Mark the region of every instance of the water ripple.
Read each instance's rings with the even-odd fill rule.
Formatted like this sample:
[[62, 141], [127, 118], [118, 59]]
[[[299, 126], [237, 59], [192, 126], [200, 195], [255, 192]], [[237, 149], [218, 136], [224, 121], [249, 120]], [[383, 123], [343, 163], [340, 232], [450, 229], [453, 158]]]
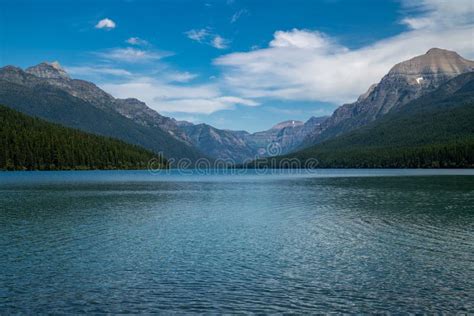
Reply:
[[118, 173], [115, 183], [111, 172], [104, 182], [104, 173], [98, 173], [99, 179], [74, 179], [74, 172], [62, 182], [56, 178], [45, 181], [0, 181], [0, 224], [2, 228], [0, 235], [0, 314], [19, 313], [139, 313], [165, 312], [186, 313], [307, 313], [324, 312], [347, 313], [463, 313], [474, 312], [474, 178], [461, 176], [425, 177], [369, 177], [319, 176], [255, 176], [180, 178], [167, 177], [167, 181], [125, 181], [129, 174]]

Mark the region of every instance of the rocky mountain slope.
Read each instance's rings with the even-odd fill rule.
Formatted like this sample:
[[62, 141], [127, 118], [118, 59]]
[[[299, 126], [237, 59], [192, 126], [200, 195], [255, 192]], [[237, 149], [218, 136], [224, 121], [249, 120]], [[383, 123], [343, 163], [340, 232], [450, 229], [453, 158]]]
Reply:
[[474, 70], [474, 61], [466, 60], [455, 52], [436, 48], [432, 48], [425, 54], [397, 64], [383, 77], [379, 83], [374, 85], [355, 102], [350, 104], [346, 104], [338, 108], [331, 117], [310, 133], [304, 143], [306, 145], [314, 144], [355, 129], [374, 121], [392, 111], [402, 107], [421, 96], [436, 90], [443, 83], [461, 74]]
[[[246, 136], [247, 142], [254, 148], [260, 151], [260, 156], [265, 156], [277, 154], [286, 154], [298, 148], [310, 132], [318, 128], [328, 117], [311, 117], [308, 121], [304, 122], [298, 121], [287, 121], [277, 124], [267, 131], [257, 132]], [[277, 147], [272, 149], [277, 152], [267, 153], [269, 146], [275, 146]]]
[[191, 144], [195, 145], [198, 149], [212, 157], [224, 159], [230, 159], [237, 163], [252, 159], [271, 155], [288, 153], [297, 148], [305, 138], [308, 132], [317, 127], [327, 117], [313, 117], [304, 123], [300, 121], [286, 121], [277, 124], [270, 129], [262, 132], [250, 133], [243, 131], [234, 131], [217, 129], [207, 124], [181, 124], [178, 130], [184, 132], [184, 136]]
[[116, 111], [116, 104], [132, 103], [136, 101], [116, 99], [93, 84], [82, 80], [71, 79], [58, 64], [43, 63], [30, 68], [25, 71], [17, 67], [7, 66], [0, 69], [0, 103], [30, 115], [42, 118], [46, 120], [100, 135], [114, 137], [129, 143], [139, 145], [156, 152], [162, 152], [167, 157], [178, 159], [185, 158], [195, 160], [205, 156], [193, 147], [171, 136], [159, 127], [140, 124]]

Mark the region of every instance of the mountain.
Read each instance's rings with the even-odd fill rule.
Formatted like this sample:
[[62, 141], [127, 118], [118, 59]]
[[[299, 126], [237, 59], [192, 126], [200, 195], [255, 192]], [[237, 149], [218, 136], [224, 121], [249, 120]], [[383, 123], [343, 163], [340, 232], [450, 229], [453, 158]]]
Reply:
[[189, 122], [180, 121], [161, 115], [147, 106], [144, 102], [132, 98], [128, 99], [117, 100], [114, 104], [115, 110], [124, 116], [143, 126], [158, 128], [166, 132], [174, 138], [186, 144], [195, 148], [207, 156], [215, 158], [228, 159], [232, 159], [238, 161], [245, 159], [245, 157], [252, 157], [253, 153], [251, 149], [246, 146], [240, 132], [236, 132], [217, 129], [207, 124], [193, 124]]
[[344, 133], [358, 128], [376, 120], [393, 111], [405, 106], [411, 101], [435, 90], [443, 83], [463, 73], [474, 71], [474, 61], [466, 60], [455, 52], [436, 48], [432, 48], [425, 54], [397, 64], [383, 77], [379, 83], [371, 86], [367, 92], [360, 96], [356, 102], [339, 107], [332, 116], [311, 132], [302, 144], [307, 146], [318, 143]]
[[158, 123], [151, 125], [140, 122], [137, 118], [131, 119], [119, 110], [123, 108], [132, 106], [139, 101], [132, 99], [116, 99], [93, 84], [84, 80], [71, 79], [58, 63], [42, 63], [24, 70], [11, 66], [0, 68], [0, 103], [5, 104], [12, 108], [33, 116], [74, 128], [100, 135], [117, 138], [129, 143], [142, 146], [157, 153], [161, 152], [167, 157], [176, 159], [188, 158], [194, 161], [205, 156], [192, 146], [182, 141], [160, 128]]
[[60, 65], [59, 62], [55, 61], [56, 62], [48, 63], [42, 63], [40, 64], [26, 69], [26, 72], [34, 75], [41, 78], [56, 79], [70, 79], [69, 75], [66, 72]]
[[286, 121], [278, 124], [266, 131], [251, 134], [245, 131], [235, 131], [219, 129], [207, 124], [194, 124], [189, 122], [176, 120], [159, 114], [150, 108], [144, 103], [136, 99], [124, 99], [115, 101], [114, 107], [117, 112], [139, 124], [151, 127], [157, 127], [167, 132], [177, 139], [187, 144], [196, 148], [207, 156], [219, 159], [231, 160], [238, 163], [257, 157], [268, 155], [267, 148], [272, 144], [279, 143], [280, 153], [287, 153], [298, 147], [305, 138], [307, 134], [319, 125], [327, 117], [311, 118], [305, 123], [297, 121]]
[[[309, 133], [319, 127], [321, 123], [325, 121], [328, 117], [312, 117], [304, 123], [300, 121], [286, 121], [277, 124], [268, 130], [247, 135], [246, 136], [246, 140], [250, 145], [252, 147], [262, 152], [261, 156], [267, 156], [270, 154], [266, 152], [272, 145], [278, 144], [276, 149], [278, 154], [286, 154], [298, 148]], [[271, 155], [276, 154], [273, 151]]]
[[136, 99], [122, 99], [115, 102], [114, 106], [116, 111], [128, 118], [141, 125], [159, 128], [165, 131], [174, 138], [186, 144], [195, 148], [207, 156], [215, 158], [226, 159], [231, 159], [235, 161], [241, 161], [249, 157], [253, 157], [253, 150], [246, 144], [242, 133], [218, 129], [206, 124], [193, 124], [189, 122], [179, 121], [159, 114], [150, 108], [143, 102]]
[[279, 123], [268, 130], [251, 134], [245, 131], [234, 131], [218, 129], [206, 124], [186, 124], [182, 125], [177, 129], [184, 133], [184, 138], [204, 153], [210, 156], [223, 159], [230, 159], [237, 163], [247, 160], [252, 160], [258, 157], [263, 157], [271, 155], [288, 153], [297, 148], [305, 138], [308, 132], [315, 128], [327, 118], [325, 117], [313, 117], [304, 123], [300, 121], [287, 121]]
[[186, 139], [187, 139], [200, 150], [209, 156], [221, 159], [229, 159], [235, 162], [239, 162], [251, 157], [255, 157], [254, 148], [250, 147], [245, 140], [246, 132], [224, 130], [218, 129], [206, 124], [189, 124], [180, 126], [180, 130], [184, 132]]
[[0, 105], [0, 142], [2, 150], [0, 152], [0, 170], [55, 170], [78, 169], [142, 169], [147, 168], [149, 161], [155, 157], [154, 168], [159, 164], [166, 168], [166, 161], [149, 151], [137, 146], [128, 144], [118, 140], [106, 137], [94, 135], [28, 116], [4, 106]]
[[[437, 48], [432, 48], [425, 54], [397, 64], [383, 77], [379, 83], [373, 85], [353, 103], [344, 105], [337, 109], [331, 117], [311, 118], [305, 123], [298, 121], [286, 121], [278, 124], [268, 130], [254, 133], [236, 132], [217, 129], [205, 124], [195, 125], [191, 124], [181, 127], [165, 128], [194, 146], [208, 155], [219, 158], [230, 158], [237, 162], [241, 162], [252, 157], [262, 157], [276, 154], [286, 154], [299, 149], [310, 146], [361, 127], [370, 123], [422, 96], [435, 90], [444, 83], [460, 74], [474, 70], [474, 62], [465, 59], [454, 52]], [[268, 149], [274, 145], [273, 152], [269, 153]]]
[[458, 76], [441, 85], [435, 90], [396, 109], [379, 119], [351, 132], [346, 133], [301, 151], [276, 159], [272, 163], [278, 166], [284, 158], [298, 159], [303, 167], [310, 159], [317, 159], [320, 167], [470, 167], [474, 167], [474, 113], [474, 72], [469, 72]]
[[286, 121], [278, 124], [266, 131], [251, 134], [245, 131], [235, 131], [220, 129], [214, 127], [207, 124], [194, 124], [189, 122], [176, 120], [159, 114], [150, 108], [143, 102], [136, 99], [124, 99], [122, 100], [117, 100], [114, 105], [116, 111], [137, 123], [151, 127], [158, 127], [167, 132], [177, 139], [191, 146], [193, 146], [206, 155], [213, 158], [231, 160], [238, 163], [253, 158], [267, 155], [267, 149], [270, 144], [278, 143], [281, 148], [281, 153], [287, 153], [297, 148], [305, 138], [310, 131], [314, 130], [327, 117], [312, 117], [305, 123], [297, 121]]
[[268, 147], [277, 144], [278, 153], [287, 153], [299, 147], [308, 134], [319, 126], [327, 118], [311, 118], [305, 123], [297, 121], [286, 121], [278, 124], [266, 131], [251, 134], [247, 132], [218, 129], [206, 124], [194, 124], [164, 116], [150, 108], [143, 102], [135, 98], [117, 99], [90, 82], [71, 78], [58, 62], [49, 63], [44, 62], [24, 70], [11, 66], [0, 68], [0, 102], [20, 111], [71, 127], [102, 135], [118, 138], [130, 143], [136, 144], [157, 152], [163, 152], [166, 157], [175, 159], [188, 158], [194, 161], [202, 157], [229, 159], [239, 162], [257, 157], [269, 155]]

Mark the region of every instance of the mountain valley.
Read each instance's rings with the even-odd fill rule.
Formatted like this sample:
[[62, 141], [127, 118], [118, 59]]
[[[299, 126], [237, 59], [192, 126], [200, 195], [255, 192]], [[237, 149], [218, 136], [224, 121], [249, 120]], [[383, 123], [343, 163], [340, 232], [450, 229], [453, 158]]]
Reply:
[[[156, 153], [161, 153], [172, 161], [184, 158], [194, 162], [202, 158], [213, 160], [219, 159], [238, 164], [269, 156], [309, 156], [313, 149], [302, 150], [324, 142], [324, 148], [338, 149], [349, 148], [360, 140], [351, 145], [347, 139], [353, 139], [352, 132], [366, 139], [371, 139], [368, 131], [373, 129], [374, 124], [388, 124], [390, 120], [397, 121], [399, 113], [411, 113], [406, 108], [412, 108], [426, 96], [430, 96], [433, 103], [439, 101], [432, 96], [440, 93], [440, 86], [445, 91], [454, 78], [474, 71], [474, 62], [466, 59], [454, 52], [433, 47], [424, 54], [395, 65], [378, 83], [373, 85], [353, 103], [339, 106], [330, 117], [312, 117], [305, 122], [292, 120], [279, 123], [267, 130], [254, 133], [219, 129], [205, 123], [197, 124], [177, 120], [160, 114], [138, 99], [132, 98], [123, 99], [115, 98], [91, 82], [71, 78], [57, 62], [39, 64], [24, 70], [13, 66], [6, 66], [0, 69], [0, 103], [29, 115], [95, 134], [117, 138], [126, 142], [141, 146]], [[438, 118], [442, 121], [450, 119], [447, 114]], [[347, 133], [346, 141], [336, 140]], [[417, 121], [411, 122], [418, 126]]]

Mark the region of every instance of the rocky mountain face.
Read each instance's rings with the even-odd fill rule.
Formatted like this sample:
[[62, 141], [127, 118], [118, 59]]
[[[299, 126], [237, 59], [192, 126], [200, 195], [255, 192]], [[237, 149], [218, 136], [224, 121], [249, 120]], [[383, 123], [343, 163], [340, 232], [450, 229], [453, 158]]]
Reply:
[[152, 127], [163, 127], [163, 129], [173, 131], [176, 127], [176, 120], [161, 115], [148, 107], [145, 103], [133, 98], [123, 99], [117, 99], [104, 91], [91, 82], [77, 79], [71, 79], [64, 69], [62, 69], [58, 62], [48, 63], [44, 62], [28, 68], [24, 71], [19, 68], [10, 66], [4, 67], [0, 73], [0, 80], [4, 80], [31, 87], [37, 86], [39, 84], [48, 84], [64, 91], [75, 97], [92, 104], [98, 108], [112, 110], [142, 125]]
[[[172, 136], [159, 127], [158, 124], [143, 124], [140, 120], [140, 115], [134, 115], [132, 120], [120, 112], [126, 109], [145, 110], [149, 109], [143, 103], [133, 99], [116, 99], [93, 84], [89, 82], [69, 78], [65, 71], [56, 63], [42, 63], [24, 71], [19, 68], [11, 66], [0, 68], [0, 103], [30, 115], [35, 116], [70, 127], [101, 135], [117, 138], [130, 143], [142, 146], [156, 152], [163, 152], [166, 157], [178, 159], [183, 158], [188, 158], [194, 161], [205, 156], [194, 147]], [[159, 114], [151, 110], [150, 114], [156, 115], [156, 121], [164, 120]]]
[[189, 145], [193, 146], [206, 155], [210, 157], [222, 159], [230, 159], [238, 163], [242, 162], [247, 159], [251, 159], [268, 155], [267, 148], [272, 144], [278, 143], [279, 153], [287, 153], [297, 148], [305, 138], [307, 134], [319, 125], [327, 117], [311, 118], [305, 123], [298, 121], [285, 121], [274, 126], [270, 130], [251, 134], [245, 131], [235, 131], [219, 129], [207, 124], [195, 124], [184, 121], [178, 121], [170, 117], [162, 116], [142, 102], [136, 99], [117, 99], [113, 102], [113, 106], [116, 111], [140, 124], [160, 128], [179, 140]]
[[[256, 149], [259, 156], [267, 156], [268, 147], [276, 145], [277, 154], [286, 154], [298, 148], [310, 132], [318, 128], [318, 126], [328, 118], [326, 117], [311, 117], [308, 121], [304, 122], [298, 121], [287, 121], [277, 124], [267, 131], [257, 132], [246, 136], [247, 141], [252, 147]], [[275, 153], [271, 153], [273, 156]]]
[[99, 88], [93, 83], [77, 79], [71, 79], [64, 69], [60, 65], [58, 62], [47, 63], [46, 61], [35, 66], [26, 69], [25, 73], [33, 75], [37, 78], [41, 78], [43, 83], [46, 83], [65, 91], [73, 96], [83, 100], [83, 101], [92, 103], [99, 108], [110, 108], [115, 99], [109, 94]]
[[66, 72], [60, 65], [56, 60], [55, 62], [49, 63], [44, 62], [35, 66], [30, 67], [25, 70], [25, 72], [36, 76], [36, 77], [50, 79], [70, 79], [69, 75]]
[[213, 157], [226, 160], [230, 160], [234, 162], [241, 162], [255, 156], [255, 149], [249, 145], [245, 138], [246, 132], [224, 130], [218, 129], [206, 124], [186, 124], [179, 127], [180, 130], [184, 132], [186, 139], [200, 150], [210, 156]]
[[308, 145], [317, 143], [365, 125], [383, 116], [392, 111], [402, 107], [411, 101], [435, 90], [442, 84], [459, 75], [474, 70], [474, 62], [463, 58], [455, 52], [436, 48], [432, 48], [425, 54], [397, 64], [382, 79], [379, 83], [371, 86], [367, 92], [360, 96], [356, 102], [339, 107], [332, 116], [315, 129], [310, 132], [303, 144]]
[[256, 158], [288, 153], [298, 148], [309, 132], [316, 128], [328, 117], [313, 117], [304, 123], [300, 121], [287, 121], [279, 123], [268, 130], [254, 133], [249, 133], [245, 131], [234, 131], [218, 129], [206, 124], [196, 124], [178, 122], [178, 131], [184, 132], [184, 139], [195, 146], [204, 153], [212, 157], [223, 159], [230, 159], [237, 163]]

